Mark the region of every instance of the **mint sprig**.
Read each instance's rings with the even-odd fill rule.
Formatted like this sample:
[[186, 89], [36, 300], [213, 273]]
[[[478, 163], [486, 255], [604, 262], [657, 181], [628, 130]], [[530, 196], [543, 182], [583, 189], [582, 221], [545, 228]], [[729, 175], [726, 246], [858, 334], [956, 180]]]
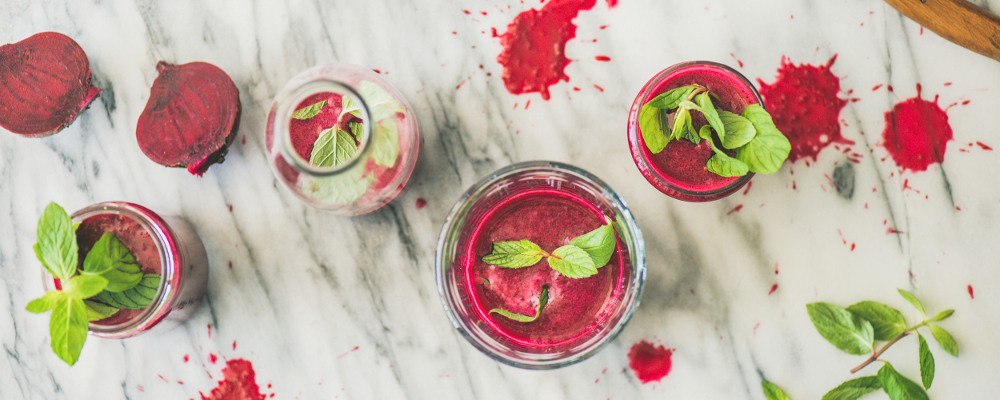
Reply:
[[293, 113], [292, 118], [300, 120], [305, 120], [310, 119], [316, 116], [328, 102], [326, 99], [303, 108], [297, 110]]
[[506, 268], [521, 268], [531, 266], [539, 262], [543, 257], [549, 255], [537, 245], [527, 240], [522, 240], [518, 241], [494, 242], [492, 252], [482, 258], [482, 261], [488, 264]]
[[777, 386], [770, 382], [766, 381], [762, 381], [761, 386], [767, 400], [789, 400], [789, 398], [785, 392]]
[[[639, 115], [639, 125], [643, 140], [649, 150], [654, 154], [662, 152], [669, 142], [676, 139], [684, 139], [696, 144], [703, 140], [709, 140], [715, 153], [706, 165], [706, 169], [721, 176], [729, 177], [745, 175], [750, 172], [761, 173], [775, 173], [790, 153], [790, 142], [775, 126], [770, 116], [759, 104], [748, 105], [739, 115], [723, 110], [717, 110], [712, 102], [710, 90], [700, 85], [690, 85], [671, 90], [656, 97], [643, 105]], [[697, 131], [692, 127], [691, 111], [701, 112], [708, 124]], [[716, 146], [712, 136], [713, 131], [724, 149], [735, 152], [735, 158]], [[665, 114], [673, 109], [672, 120], [664, 120]], [[665, 134], [664, 128], [668, 123], [671, 128], [669, 135]]]
[[535, 315], [531, 316], [512, 312], [501, 308], [495, 308], [490, 310], [490, 314], [496, 313], [513, 320], [525, 323], [534, 321], [538, 319], [548, 300], [548, 291], [546, 287], [543, 287], [540, 294]]
[[[30, 301], [26, 307], [27, 311], [37, 313], [52, 311], [50, 318], [51, 347], [57, 356], [71, 366], [78, 360], [87, 336], [88, 323], [108, 317], [117, 312], [118, 308], [95, 300], [110, 293], [117, 295], [130, 293], [142, 285], [146, 278], [155, 279], [157, 288], [159, 283], [159, 275], [142, 275], [132, 253], [111, 233], [104, 234], [85, 257], [81, 272], [75, 232], [77, 227], [63, 208], [54, 203], [49, 203], [40, 219], [37, 233], [39, 240], [34, 247], [36, 254], [47, 270], [60, 281], [61, 290], [48, 291], [43, 297]], [[148, 300], [142, 308], [148, 307]]]
[[[850, 380], [829, 391], [821, 400], [855, 400], [881, 388], [891, 400], [928, 400], [927, 390], [931, 387], [936, 371], [934, 358], [924, 337], [917, 329], [927, 326], [943, 351], [957, 357], [958, 353], [957, 345], [949, 333], [933, 323], [945, 320], [953, 314], [954, 310], [944, 310], [928, 320], [924, 307], [912, 293], [899, 288], [898, 293], [926, 318], [918, 324], [908, 327], [902, 313], [886, 305], [871, 301], [863, 301], [850, 306], [845, 309], [828, 303], [811, 303], [806, 306], [810, 319], [821, 336], [836, 347], [850, 354], [871, 354], [863, 363], [852, 369], [850, 373], [855, 373], [875, 361], [883, 361], [883, 365], [875, 375]], [[921, 380], [919, 384], [902, 375], [887, 361], [878, 359], [888, 348], [903, 338], [917, 333]], [[874, 351], [875, 340], [889, 341], [884, 346]], [[765, 395], [770, 398], [765, 385]]]

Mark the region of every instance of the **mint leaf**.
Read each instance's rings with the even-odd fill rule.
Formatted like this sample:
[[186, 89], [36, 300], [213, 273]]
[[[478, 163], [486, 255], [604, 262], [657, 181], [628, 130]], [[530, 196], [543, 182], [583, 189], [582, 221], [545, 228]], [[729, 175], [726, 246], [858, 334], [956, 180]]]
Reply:
[[923, 307], [913, 294], [908, 291], [902, 289], [898, 289], [899, 294], [919, 311], [919, 312], [926, 317], [926, 313]]
[[906, 323], [902, 314], [898, 311], [885, 305], [871, 301], [863, 301], [847, 307], [847, 310], [870, 322], [873, 328], [875, 340], [879, 340], [888, 341], [903, 333], [906, 329]]
[[83, 275], [104, 277], [108, 282], [104, 290], [115, 292], [120, 292], [132, 288], [141, 280], [143, 275], [133, 253], [117, 239], [115, 235], [109, 232], [102, 235], [85, 257]]
[[722, 140], [723, 147], [730, 149], [734, 149], [743, 146], [751, 140], [752, 140], [756, 133], [756, 130], [751, 122], [747, 119], [739, 115], [723, 110], [719, 110], [718, 113], [726, 132], [726, 136]]
[[62, 291], [69, 297], [80, 300], [95, 296], [103, 291], [108, 284], [107, 280], [101, 276], [89, 275], [78, 275], [62, 282]]
[[110, 317], [119, 311], [119, 309], [99, 303], [95, 301], [88, 300], [84, 300], [87, 310], [88, 322], [96, 321]]
[[75, 275], [78, 264], [78, 247], [75, 234], [74, 226], [70, 217], [63, 208], [52, 201], [45, 209], [38, 223], [37, 234], [38, 243], [34, 246], [36, 254], [45, 267], [53, 276], [65, 281]]
[[561, 274], [570, 278], [585, 278], [593, 275], [597, 273], [596, 265], [594, 260], [586, 251], [575, 245], [570, 244], [558, 248], [549, 256], [548, 260], [549, 266]]
[[878, 372], [877, 376], [884, 390], [891, 400], [930, 400], [922, 387], [897, 372], [888, 361], [883, 366]]
[[822, 337], [839, 349], [849, 354], [860, 355], [871, 353], [873, 349], [874, 333], [871, 323], [845, 309], [832, 304], [821, 302], [814, 302], [806, 305], [809, 316], [815, 327]]
[[521, 240], [519, 241], [494, 242], [492, 252], [482, 258], [482, 261], [488, 264], [505, 268], [521, 268], [534, 265], [540, 261], [545, 254], [539, 246], [527, 240]]
[[495, 308], [490, 310], [489, 314], [496, 313], [513, 320], [520, 322], [531, 322], [537, 320], [548, 301], [547, 287], [543, 287], [539, 298], [539, 302], [536, 311], [536, 313], [533, 317], [522, 314], [514, 313], [501, 308]]
[[671, 139], [665, 135], [661, 125], [661, 115], [663, 112], [647, 103], [641, 107], [639, 118], [639, 128], [644, 143], [649, 151], [655, 154], [659, 153], [664, 149]]
[[309, 119], [317, 115], [321, 110], [327, 103], [327, 100], [324, 100], [302, 108], [297, 110], [293, 113], [292, 118], [300, 120], [304, 120]]
[[157, 293], [160, 281], [160, 275], [154, 274], [145, 274], [140, 282], [134, 288], [121, 292], [114, 292], [104, 291], [89, 299], [90, 300], [110, 307], [130, 309], [143, 309], [147, 307], [151, 304]]
[[695, 97], [695, 100], [699, 106], [699, 111], [701, 111], [709, 124], [715, 130], [721, 141], [725, 142], [725, 139], [727, 135], [724, 125], [712, 102], [708, 92], [703, 92]]
[[670, 110], [678, 107], [678, 105], [688, 97], [698, 86], [691, 85], [673, 89], [657, 96], [645, 104], [649, 106], [664, 110]]
[[954, 309], [949, 309], [941, 312], [934, 317], [927, 321], [930, 322], [934, 322], [941, 321], [948, 318], [954, 313]]
[[33, 313], [42, 313], [53, 309], [57, 302], [61, 301], [66, 295], [64, 292], [56, 290], [57, 291], [48, 291], [43, 297], [33, 300], [26, 305], [26, 310]]
[[397, 100], [382, 87], [374, 82], [368, 81], [362, 81], [358, 91], [368, 108], [370, 116], [374, 122], [387, 118], [393, 117], [398, 113], [403, 113], [403, 109]]
[[342, 96], [342, 109], [340, 114], [338, 117], [338, 121], [343, 118], [344, 114], [350, 114], [356, 117], [361, 118], [360, 105], [352, 98], [348, 96]]
[[707, 170], [723, 177], [733, 177], [746, 175], [749, 171], [748, 166], [740, 160], [730, 157], [722, 152], [718, 152], [708, 160], [706, 167]]
[[953, 356], [958, 357], [958, 349], [957, 344], [951, 335], [943, 329], [935, 325], [929, 325], [932, 335], [939, 345], [944, 351]]
[[374, 181], [374, 174], [369, 173], [366, 176], [364, 168], [352, 168], [346, 172], [339, 173], [335, 175], [326, 177], [315, 177], [313, 181], [309, 182], [304, 185], [305, 192], [309, 198], [321, 202], [331, 204], [345, 205], [352, 204], [362, 197], [372, 185]]
[[748, 106], [743, 110], [742, 115], [750, 121], [756, 130], [754, 137], [744, 146], [736, 149], [736, 158], [747, 164], [750, 171], [769, 174], [777, 172], [789, 154], [791, 149], [790, 142], [775, 126], [770, 116], [760, 105], [753, 104]]
[[767, 400], [790, 400], [788, 396], [781, 389], [775, 385], [771, 383], [766, 381], [762, 381], [761, 383], [763, 391]]
[[396, 164], [400, 149], [398, 127], [395, 119], [384, 119], [376, 124], [373, 132], [374, 136], [373, 145], [371, 156], [376, 164], [391, 168]]
[[935, 363], [933, 355], [930, 351], [926, 341], [922, 335], [918, 333], [920, 370], [922, 383], [925, 389], [929, 389], [933, 381], [935, 370]]
[[609, 218], [605, 217], [607, 225], [603, 225], [594, 230], [579, 236], [571, 240], [570, 244], [578, 247], [582, 249], [592, 258], [596, 268], [600, 268], [606, 265], [610, 260], [616, 247], [615, 235]]
[[491, 284], [489, 280], [483, 277], [476, 277], [486, 285], [490, 285]]
[[321, 133], [316, 142], [311, 153], [309, 164], [319, 167], [335, 167], [346, 163], [352, 159], [356, 153], [358, 149], [355, 141], [347, 131], [337, 129], [334, 127]]
[[698, 133], [698, 135], [701, 139], [706, 140], [712, 140], [711, 132], [711, 128], [709, 125], [706, 125], [702, 126]]
[[689, 110], [680, 107], [674, 114], [671, 137], [667, 141], [678, 139], [686, 139], [696, 144], [700, 143], [700, 139], [697, 132], [693, 131], [692, 127], [691, 118]]
[[847, 381], [838, 386], [825, 394], [821, 400], [856, 400], [864, 396], [881, 388], [881, 383], [877, 376], [866, 376]]
[[56, 355], [71, 366], [77, 361], [87, 336], [88, 324], [87, 311], [83, 300], [64, 295], [54, 306], [50, 320], [50, 326], [51, 346]]

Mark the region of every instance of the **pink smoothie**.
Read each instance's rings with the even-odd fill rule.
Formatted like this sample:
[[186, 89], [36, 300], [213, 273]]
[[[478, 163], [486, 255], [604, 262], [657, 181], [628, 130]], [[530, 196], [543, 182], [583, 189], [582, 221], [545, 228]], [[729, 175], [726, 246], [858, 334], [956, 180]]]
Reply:
[[[624, 245], [619, 238], [614, 255], [607, 265], [599, 269], [596, 275], [580, 279], [568, 278], [551, 269], [545, 259], [534, 266], [516, 269], [496, 267], [482, 262], [481, 258], [491, 252], [493, 242], [528, 239], [548, 252], [569, 243], [573, 238], [605, 224], [603, 216], [596, 207], [571, 194], [548, 189], [542, 189], [519, 193], [505, 200], [488, 213], [474, 230], [468, 244], [465, 272], [474, 305], [481, 318], [500, 336], [525, 346], [551, 348], [562, 344], [569, 345], [592, 337], [600, 325], [606, 323], [614, 307], [620, 300], [631, 273], [623, 259]], [[534, 317], [542, 287], [548, 288], [548, 303], [537, 320], [527, 323], [513, 321], [497, 314], [489, 314], [490, 309], [499, 308]]]
[[[642, 139], [640, 127], [636, 127], [640, 132], [637, 136], [638, 143], [630, 143], [632, 153], [640, 170], [654, 186], [665, 192], [679, 190], [697, 193], [726, 191], [726, 195], [738, 189], [747, 180], [742, 177], [722, 177], [707, 170], [705, 166], [714, 153], [709, 143], [704, 141], [696, 145], [684, 139], [671, 141], [664, 150], [657, 154], [650, 152]], [[760, 103], [752, 86], [740, 76], [733, 72], [714, 65], [702, 64], [688, 66], [672, 71], [657, 82], [651, 82], [646, 85], [655, 85], [639, 106], [668, 91], [679, 87], [696, 84], [706, 87], [713, 95], [713, 104], [717, 110], [725, 110], [739, 115], [747, 105]], [[691, 113], [695, 130], [699, 129], [707, 123], [701, 113], [696, 111]], [[680, 195], [683, 200], [700, 200], [694, 197]], [[638, 161], [639, 151], [648, 163]], [[666, 181], [672, 187], [667, 187], [657, 180]], [[725, 196], [721, 196], [701, 200], [710, 200]], [[722, 148], [721, 143], [716, 142], [717, 147]]]
[[[101, 214], [85, 219], [80, 225], [76, 232], [81, 265], [87, 254], [104, 233], [109, 232], [115, 235], [122, 244], [131, 251], [144, 274], [160, 274], [162, 269], [159, 250], [150, 234], [135, 220], [121, 215], [111, 214]], [[116, 325], [129, 320], [142, 313], [145, 310], [131, 310], [123, 309], [107, 318], [92, 323], [102, 325]]]

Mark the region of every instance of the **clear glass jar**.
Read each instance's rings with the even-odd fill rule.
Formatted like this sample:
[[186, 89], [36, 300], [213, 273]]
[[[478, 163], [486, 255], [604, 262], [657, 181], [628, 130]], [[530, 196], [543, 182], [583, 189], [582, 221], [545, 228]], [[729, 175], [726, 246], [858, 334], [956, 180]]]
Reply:
[[[495, 360], [512, 366], [529, 369], [553, 369], [583, 361], [602, 349], [620, 333], [638, 305], [646, 271], [642, 234], [625, 202], [606, 184], [587, 172], [566, 164], [536, 161], [511, 165], [484, 178], [460, 197], [446, 219], [437, 243], [435, 269], [438, 291], [447, 316], [457, 330], [476, 348]], [[512, 269], [478, 265], [482, 255], [481, 244], [489, 245], [484, 232], [491, 223], [506, 229], [502, 222], [490, 222], [494, 215], [505, 212], [505, 204], [512, 204], [520, 198], [533, 199], [519, 207], [549, 210], [545, 201], [569, 199], [582, 205], [588, 218], [596, 222], [585, 230], [595, 229], [604, 217], [610, 220], [617, 234], [616, 251], [610, 262], [596, 275], [578, 280], [571, 280], [553, 273], [545, 261], [516, 271], [539, 269], [528, 274], [555, 274], [556, 279], [543, 285], [548, 291], [548, 304], [531, 324], [541, 324], [534, 327], [522, 325], [524, 331], [538, 329], [529, 337], [505, 333], [503, 325], [507, 321], [491, 315], [485, 292], [487, 286], [507, 285], [515, 291], [539, 282], [523, 279], [486, 279], [473, 270], [479, 268], [493, 269], [496, 273], [511, 273]], [[542, 244], [546, 239], [537, 239], [540, 246], [559, 246], [570, 241], [564, 228], [545, 224], [537, 228], [539, 235], [550, 235], [552, 243]], [[607, 287], [596, 288], [593, 295], [571, 291], [567, 285], [561, 293], [558, 286], [568, 282], [581, 282], [595, 277]], [[561, 325], [548, 325], [543, 314], [554, 320], [572, 321], [572, 332], [557, 332], [548, 328]], [[577, 300], [595, 305], [574, 309]], [[558, 309], [559, 296], [563, 296], [565, 308]], [[525, 238], [505, 238], [502, 240], [519, 240]], [[487, 290], [501, 290], [498, 286]], [[541, 216], [549, 211], [538, 211]], [[529, 230], [536, 225], [529, 223]], [[588, 310], [580, 314], [576, 310]]]
[[[415, 165], [419, 147], [419, 134], [414, 112], [402, 95], [371, 70], [354, 65], [336, 64], [310, 68], [293, 77], [276, 95], [268, 114], [266, 125], [266, 145], [269, 162], [275, 175], [282, 184], [308, 205], [343, 215], [358, 215], [371, 212], [386, 204], [402, 191]], [[308, 135], [319, 136], [319, 132], [303, 133], [293, 130], [293, 113], [303, 106], [303, 102], [317, 96], [337, 99], [341, 108], [347, 98], [357, 106], [356, 117], [360, 119], [362, 127], [356, 139], [357, 151], [349, 161], [330, 167], [322, 167], [310, 164], [309, 149], [314, 149], [314, 139]], [[326, 104], [332, 106], [333, 100]]]
[[[692, 84], [699, 84], [706, 87], [714, 94], [713, 99], [716, 109], [723, 109], [738, 114], [749, 104], [760, 104], [763, 108], [763, 101], [752, 83], [741, 74], [728, 66], [710, 61], [693, 61], [676, 64], [662, 71], [650, 79], [636, 97], [629, 113], [627, 129], [630, 149], [634, 162], [643, 176], [656, 188], [667, 195], [680, 200], [694, 202], [703, 202], [715, 200], [728, 196], [746, 185], [755, 174], [751, 172], [741, 177], [722, 177], [709, 172], [704, 167], [713, 152], [707, 143], [696, 145], [683, 139], [671, 141], [663, 151], [654, 155], [644, 143], [638, 122], [640, 112], [643, 105], [659, 95], [675, 88]], [[700, 113], [694, 112], [692, 116], [696, 130], [705, 123]], [[660, 121], [667, 121], [665, 111]]]
[[[141, 310], [121, 310], [125, 317], [114, 315], [104, 320], [90, 322], [88, 328], [91, 335], [96, 337], [122, 339], [149, 332], [160, 332], [169, 330], [185, 322], [199, 307], [206, 291], [209, 273], [207, 253], [199, 236], [192, 226], [182, 218], [169, 216], [163, 217], [140, 205], [124, 202], [105, 202], [92, 205], [73, 213], [71, 217], [74, 224], [85, 224], [88, 219], [110, 216], [122, 217], [140, 226], [151, 239], [159, 258], [159, 274], [161, 278], [157, 292], [150, 306]], [[43, 284], [47, 291], [61, 288], [58, 280], [43, 268]], [[114, 323], [102, 323], [111, 319]], [[119, 238], [126, 244], [128, 239]]]

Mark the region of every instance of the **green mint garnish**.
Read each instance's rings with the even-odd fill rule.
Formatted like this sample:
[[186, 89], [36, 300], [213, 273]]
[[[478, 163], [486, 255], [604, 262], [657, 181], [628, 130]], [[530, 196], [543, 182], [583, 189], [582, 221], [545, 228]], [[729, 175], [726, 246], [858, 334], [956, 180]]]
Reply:
[[[395, 166], [400, 151], [398, 127], [396, 121], [390, 118], [381, 120], [376, 123], [377, 128], [374, 132], [373, 146], [371, 156], [376, 164], [390, 168]], [[361, 134], [356, 132], [356, 136]]]
[[343, 164], [352, 159], [358, 150], [355, 140], [349, 132], [338, 129], [335, 127], [322, 132], [314, 145], [309, 162], [312, 165], [320, 167], [335, 167]]
[[605, 217], [606, 224], [592, 231], [579, 236], [571, 240], [570, 244], [578, 247], [584, 250], [593, 260], [596, 268], [600, 268], [606, 265], [611, 258], [616, 247], [614, 231], [609, 218]]
[[581, 248], [571, 244], [557, 248], [548, 258], [548, 262], [551, 268], [563, 275], [570, 278], [585, 278], [594, 275], [598, 272], [594, 259], [585, 251]]
[[[56, 355], [71, 366], [77, 361], [86, 339], [89, 322], [109, 317], [119, 310], [116, 306], [97, 301], [101, 296], [116, 295], [125, 295], [141, 291], [144, 280], [133, 255], [113, 234], [105, 233], [84, 258], [83, 271], [79, 270], [79, 258], [75, 232], [77, 227], [63, 208], [54, 203], [49, 203], [40, 219], [37, 232], [38, 242], [34, 247], [37, 256], [47, 270], [60, 281], [61, 289], [47, 292], [44, 296], [28, 303], [25, 309], [36, 314], [52, 310], [50, 318], [51, 347]], [[156, 277], [153, 295], [159, 282], [159, 275], [144, 275]], [[141, 309], [151, 303], [146, 301]]]
[[144, 274], [141, 281], [133, 287], [122, 292], [115, 292], [105, 291], [90, 299], [97, 303], [116, 308], [133, 309], [143, 309], [149, 306], [156, 295], [159, 285], [160, 279], [160, 275], [154, 274]]
[[784, 392], [784, 391], [777, 386], [771, 383], [766, 381], [762, 381], [761, 383], [763, 391], [767, 400], [789, 400], [789, 398]]
[[527, 240], [519, 240], [521, 241], [494, 242], [491, 254], [483, 257], [483, 262], [492, 265], [505, 268], [521, 268], [534, 265], [540, 261], [543, 257], [549, 255], [537, 245]]
[[397, 113], [402, 114], [403, 110], [398, 101], [381, 86], [371, 81], [362, 81], [359, 86], [359, 94], [364, 100], [372, 120], [377, 122], [385, 119], [394, 117]]
[[355, 102], [351, 97], [345, 96], [342, 99], [342, 109], [340, 115], [338, 116], [338, 120], [342, 120], [345, 114], [350, 114], [356, 117], [361, 118], [360, 109], [360, 105]]
[[316, 116], [328, 102], [326, 99], [303, 108], [297, 110], [293, 113], [292, 118], [300, 120], [304, 120], [312, 118]]
[[516, 321], [525, 323], [537, 320], [548, 301], [547, 287], [543, 287], [541, 291], [538, 304], [535, 315], [533, 317], [522, 314], [514, 313], [501, 308], [495, 308], [490, 310], [489, 314], [496, 313], [505, 317]]
[[[806, 306], [811, 320], [821, 336], [836, 347], [850, 354], [868, 355], [865, 361], [850, 371], [855, 373], [875, 361], [884, 361], [883, 365], [876, 375], [850, 380], [829, 391], [821, 400], [855, 400], [881, 388], [893, 400], [927, 400], [928, 396], [925, 390], [930, 388], [936, 373], [935, 359], [923, 335], [918, 332], [918, 328], [927, 327], [943, 351], [958, 357], [957, 344], [949, 333], [933, 323], [945, 320], [954, 314], [954, 310], [945, 310], [927, 320], [924, 307], [911, 292], [899, 289], [899, 294], [926, 318], [920, 323], [908, 327], [902, 313], [886, 305], [870, 301], [862, 301], [844, 309], [828, 303], [811, 303]], [[903, 338], [913, 334], [917, 334], [917, 346], [922, 386], [899, 373], [888, 361], [879, 358], [888, 348]], [[876, 340], [888, 342], [876, 350], [874, 344]]]
[[[710, 142], [715, 153], [705, 166], [709, 171], [725, 177], [742, 176], [750, 172], [761, 173], [773, 173], [778, 171], [790, 152], [791, 147], [788, 139], [777, 130], [769, 114], [758, 104], [747, 106], [740, 115], [716, 109], [712, 101], [712, 93], [701, 85], [691, 85], [671, 90], [656, 97], [642, 106], [639, 116], [639, 125], [643, 140], [652, 153], [660, 153], [671, 140], [684, 139], [696, 144], [706, 139]], [[692, 125], [691, 111], [701, 112], [709, 124], [696, 131]], [[663, 115], [670, 110], [674, 110], [670, 122], [671, 131], [669, 136], [664, 133], [665, 120]], [[736, 156], [732, 157], [714, 144], [713, 131], [724, 149], [735, 151]]]
[[485, 285], [489, 285], [491, 284], [489, 280], [483, 277], [479, 277], [477, 278], [485, 284]]

